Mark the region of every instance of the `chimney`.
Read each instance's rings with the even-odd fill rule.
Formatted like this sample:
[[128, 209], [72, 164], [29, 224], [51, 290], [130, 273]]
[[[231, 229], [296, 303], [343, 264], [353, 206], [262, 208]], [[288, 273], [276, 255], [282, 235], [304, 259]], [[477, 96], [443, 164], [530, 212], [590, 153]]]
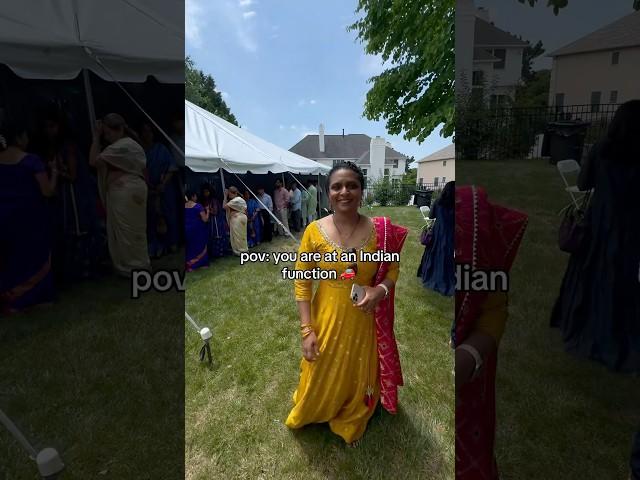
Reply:
[[483, 7], [478, 7], [476, 11], [476, 16], [481, 19], [489, 23], [493, 24], [490, 14], [489, 10]]
[[344, 129], [342, 129], [342, 135], [343, 139], [345, 134], [344, 133]]
[[321, 123], [319, 126], [319, 151], [323, 153], [325, 152], [324, 133], [324, 125]]

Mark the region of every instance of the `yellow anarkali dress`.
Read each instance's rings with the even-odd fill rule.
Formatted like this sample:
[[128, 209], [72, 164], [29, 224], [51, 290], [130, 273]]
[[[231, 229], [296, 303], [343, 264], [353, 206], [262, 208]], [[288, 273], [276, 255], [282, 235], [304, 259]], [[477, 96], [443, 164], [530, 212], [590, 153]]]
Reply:
[[[300, 365], [301, 371], [299, 385], [293, 395], [294, 406], [285, 422], [289, 428], [299, 428], [308, 424], [328, 422], [332, 431], [350, 443], [361, 437], [379, 399], [380, 391], [379, 387], [375, 321], [373, 313], [366, 313], [353, 306], [350, 296], [352, 284], [372, 285], [378, 266], [375, 262], [357, 262], [357, 276], [350, 280], [320, 280], [312, 301], [312, 281], [295, 280], [295, 296], [297, 301], [311, 301], [311, 322], [317, 338], [320, 355], [315, 361], [309, 362], [303, 358]], [[310, 270], [317, 267], [326, 270], [336, 270], [338, 276], [346, 270], [350, 262], [325, 262], [323, 254], [338, 251], [338, 257], [344, 252], [338, 245], [331, 241], [318, 222], [314, 221], [305, 230], [298, 254], [297, 270]], [[376, 252], [376, 234], [373, 224], [368, 239], [357, 251]], [[320, 252], [324, 259], [319, 262], [303, 262], [299, 261], [301, 252]], [[400, 266], [394, 262], [386, 277], [397, 281]], [[364, 403], [368, 387], [372, 388], [374, 402], [371, 408]]]

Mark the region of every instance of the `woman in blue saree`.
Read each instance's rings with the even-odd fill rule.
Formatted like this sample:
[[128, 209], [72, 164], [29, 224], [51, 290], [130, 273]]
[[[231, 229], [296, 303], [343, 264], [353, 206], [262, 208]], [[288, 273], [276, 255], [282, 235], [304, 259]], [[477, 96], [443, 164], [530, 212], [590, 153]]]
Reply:
[[201, 191], [201, 203], [204, 208], [209, 210], [208, 233], [209, 237], [208, 244], [208, 254], [210, 259], [224, 256], [230, 248], [229, 237], [225, 211], [222, 206], [216, 195], [215, 189], [208, 184], [203, 184]]
[[258, 245], [262, 242], [262, 218], [260, 212], [260, 203], [252, 196], [247, 189], [244, 194], [244, 198], [247, 204], [247, 233], [248, 247], [251, 248]]
[[189, 272], [201, 267], [208, 266], [209, 262], [207, 249], [208, 237], [208, 230], [207, 225], [209, 218], [209, 210], [205, 208], [197, 202], [197, 194], [192, 191], [188, 191], [186, 197], [184, 223], [185, 227], [186, 255], [186, 271]]
[[421, 277], [424, 286], [446, 296], [453, 296], [455, 288], [454, 239], [455, 207], [455, 182], [451, 181], [446, 184], [439, 198], [435, 201], [430, 210], [430, 218], [436, 219], [433, 229], [433, 241], [431, 245], [426, 247], [416, 276]]
[[48, 212], [44, 197], [53, 196], [57, 187], [58, 172], [54, 163], [50, 164], [50, 175], [42, 161], [38, 156], [26, 152], [28, 137], [24, 125], [7, 125], [0, 133], [0, 314], [10, 314], [38, 304], [50, 303], [54, 300], [55, 294], [51, 268], [51, 235], [47, 218]]
[[175, 160], [167, 147], [161, 143], [155, 141], [155, 136], [153, 126], [147, 123], [143, 123], [140, 132], [140, 139], [147, 158], [147, 170], [149, 186], [148, 213], [148, 221], [147, 225], [149, 248], [149, 253], [152, 258], [157, 258], [164, 254], [176, 252], [178, 240], [177, 202], [177, 192], [173, 176], [177, 169]]

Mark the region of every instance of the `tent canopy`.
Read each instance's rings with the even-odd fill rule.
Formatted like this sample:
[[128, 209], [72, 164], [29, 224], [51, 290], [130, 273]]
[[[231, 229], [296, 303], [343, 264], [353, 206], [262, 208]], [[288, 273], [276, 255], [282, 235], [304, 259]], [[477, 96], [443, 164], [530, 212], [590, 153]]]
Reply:
[[185, 157], [186, 166], [196, 172], [213, 173], [222, 168], [228, 171], [239, 174], [250, 172], [256, 174], [288, 172], [303, 174], [327, 173], [330, 168], [312, 160], [303, 157], [268, 142], [185, 100], [185, 130], [186, 134]]
[[2, 63], [6, 64], [19, 76], [23, 78], [68, 80], [76, 77], [84, 69], [89, 69], [107, 81], [112, 79], [97, 63], [91, 56], [97, 56], [116, 80], [126, 82], [144, 82], [149, 74], [165, 83], [184, 83], [184, 0], [114, 0], [110, 1], [88, 0], [49, 1], [45, 0], [22, 0], [18, 2], [3, 2], [3, 14], [0, 18], [0, 43], [2, 47]]

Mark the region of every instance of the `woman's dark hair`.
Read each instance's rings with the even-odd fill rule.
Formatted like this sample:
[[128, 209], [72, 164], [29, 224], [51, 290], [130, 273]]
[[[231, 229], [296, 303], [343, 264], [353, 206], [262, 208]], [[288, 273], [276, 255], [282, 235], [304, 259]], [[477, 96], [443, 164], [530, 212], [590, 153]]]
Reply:
[[362, 190], [366, 189], [366, 184], [364, 175], [362, 171], [355, 163], [348, 161], [344, 162], [340, 162], [333, 166], [329, 172], [327, 177], [329, 181], [327, 183], [327, 188], [329, 188], [330, 183], [330, 179], [333, 173], [339, 170], [345, 169], [353, 171], [358, 177], [359, 182]]
[[197, 192], [193, 189], [188, 189], [185, 193], [186, 196], [188, 200], [191, 200], [194, 195], [198, 196], [197, 195]]
[[603, 153], [606, 157], [616, 160], [633, 159], [631, 160], [640, 161], [640, 100], [631, 100], [619, 106], [609, 126], [607, 134], [603, 146]]
[[438, 200], [439, 205], [445, 208], [453, 208], [455, 203], [455, 181], [451, 181], [446, 183]]
[[0, 128], [0, 151], [6, 150], [9, 146], [13, 146], [17, 145], [19, 137], [28, 132], [28, 129], [25, 123], [21, 121], [10, 121], [6, 124]]

